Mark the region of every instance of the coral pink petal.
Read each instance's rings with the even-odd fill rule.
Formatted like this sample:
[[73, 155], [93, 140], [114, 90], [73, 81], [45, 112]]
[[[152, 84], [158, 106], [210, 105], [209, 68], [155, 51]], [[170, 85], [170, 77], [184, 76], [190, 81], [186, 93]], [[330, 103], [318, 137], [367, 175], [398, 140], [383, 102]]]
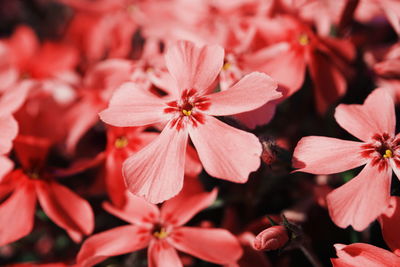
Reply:
[[241, 247], [237, 238], [228, 231], [224, 229], [218, 229], [194, 227], [179, 227], [171, 234], [171, 241], [175, 247], [179, 250], [204, 260], [218, 264], [227, 264], [236, 262], [241, 257], [243, 252]]
[[8, 158], [4, 156], [0, 156], [0, 182], [1, 182], [3, 177], [12, 170], [12, 169], [14, 165], [13, 161], [12, 161]]
[[217, 116], [221, 116], [235, 114], [253, 110], [260, 107], [266, 103], [281, 97], [281, 93], [277, 91], [277, 83], [271, 79], [268, 75], [258, 72], [254, 72], [245, 76], [232, 87], [227, 90], [205, 96], [210, 100], [211, 104], [209, 108], [205, 113]]
[[163, 241], [154, 241], [150, 243], [148, 250], [148, 267], [183, 267], [182, 263], [175, 248], [170, 245], [167, 241], [161, 240]]
[[316, 174], [331, 174], [341, 172], [358, 167], [359, 166], [367, 163], [368, 159], [361, 157], [363, 143], [359, 142], [343, 140], [329, 137], [311, 136], [303, 137], [298, 143], [294, 151], [293, 158], [293, 167], [298, 169], [297, 171], [306, 172]]
[[197, 47], [194, 43], [187, 41], [180, 41], [175, 45], [171, 46], [166, 53], [165, 58], [167, 67], [171, 75], [175, 78], [177, 89], [176, 95], [180, 96], [181, 91], [192, 88], [197, 90], [200, 95], [207, 93], [207, 89], [210, 87], [217, 77], [223, 65], [224, 57], [224, 51], [222, 47], [216, 45], [210, 46]]
[[260, 157], [262, 150], [261, 144], [256, 136], [252, 134], [232, 127], [211, 116], [206, 116], [204, 124], [199, 124], [195, 127], [189, 128], [189, 133], [201, 161], [205, 169], [211, 176], [235, 182], [242, 183], [246, 182], [250, 173], [257, 170], [260, 165]]
[[373, 66], [374, 70], [378, 75], [383, 76], [395, 76], [399, 74], [400, 70], [400, 59], [391, 59], [381, 62], [378, 63]]
[[386, 243], [390, 248], [396, 255], [400, 256], [400, 233], [398, 230], [400, 223], [400, 197], [392, 196], [390, 200], [390, 204], [388, 208], [379, 218], [379, 220], [381, 227], [383, 237]]
[[386, 16], [388, 20], [398, 35], [400, 35], [400, 4], [398, 1], [394, 0], [382, 0], [378, 2], [380, 2], [382, 8], [386, 14]]
[[4, 93], [0, 99], [0, 116], [7, 114], [13, 113], [19, 109], [25, 101], [28, 94], [28, 93], [32, 87], [33, 88], [34, 83], [29, 81], [25, 81], [19, 83], [10, 90]]
[[258, 126], [264, 125], [271, 121], [273, 118], [275, 114], [276, 107], [279, 101], [281, 100], [275, 100], [265, 104], [261, 107], [255, 110], [238, 114], [237, 113], [234, 117], [250, 129], [254, 129]]
[[136, 86], [135, 83], [129, 82], [124, 84], [116, 90], [112, 97], [108, 108], [100, 113], [100, 119], [111, 125], [121, 127], [138, 126], [142, 126], [160, 122], [167, 120], [166, 113], [164, 113], [164, 109], [166, 106], [162, 99]]
[[295, 50], [287, 43], [278, 43], [253, 54], [246, 59], [246, 63], [253, 68], [266, 73], [269, 75], [281, 85], [287, 89], [287, 95], [290, 96], [302, 86], [305, 78], [306, 64], [304, 55]]
[[105, 183], [107, 188], [107, 192], [110, 199], [113, 204], [119, 207], [124, 206], [125, 198], [125, 193], [126, 187], [123, 179], [122, 172], [122, 164], [124, 159], [118, 155], [110, 155], [106, 158], [105, 165]]
[[389, 94], [384, 89], [376, 89], [368, 96], [363, 105], [358, 105], [354, 104], [350, 105], [341, 104], [336, 108], [335, 117], [340, 126], [356, 137], [364, 141], [368, 141], [375, 133], [387, 133], [391, 135], [394, 134], [396, 122], [395, 117], [395, 112], [393, 100]]
[[141, 228], [133, 225], [128, 225], [115, 228], [89, 237], [83, 244], [77, 256], [77, 262], [79, 266], [86, 267], [93, 266], [109, 257], [129, 253], [146, 247], [151, 236], [141, 235], [140, 232]]
[[159, 210], [157, 206], [145, 200], [144, 198], [133, 195], [126, 191], [126, 203], [122, 208], [118, 208], [114, 206], [107, 202], [103, 202], [103, 208], [108, 212], [121, 219], [125, 221], [133, 224], [140, 225], [146, 223], [152, 224], [156, 220], [159, 218]]
[[137, 195], [142, 196], [147, 200], [153, 203], [159, 203], [176, 195], [182, 188], [183, 184], [184, 168], [188, 135], [187, 131], [184, 128], [179, 131], [167, 124], [161, 133], [154, 141], [138, 152], [126, 160], [123, 165], [123, 172], [126, 184], [130, 192]]
[[210, 192], [193, 192], [190, 190], [186, 190], [186, 182], [185, 186], [181, 193], [177, 196], [165, 202], [162, 207], [161, 212], [161, 217], [166, 221], [172, 224], [177, 225], [182, 225], [189, 221], [192, 217], [202, 210], [210, 206], [215, 200], [217, 196], [218, 191], [219, 190], [215, 189]]
[[347, 245], [335, 244], [336, 252], [339, 259], [340, 259], [339, 264], [334, 264], [334, 267], [345, 267], [349, 266], [356, 267], [362, 266], [369, 267], [389, 267], [400, 266], [400, 257], [399, 257], [387, 250], [373, 246], [373, 245], [361, 243], [353, 243], [355, 244]]
[[88, 101], [82, 101], [71, 108], [69, 113], [67, 115], [67, 119], [69, 126], [69, 130], [66, 141], [66, 145], [68, 153], [73, 153], [79, 141], [84, 134], [99, 121], [98, 113], [101, 108]]
[[310, 53], [309, 69], [314, 85], [315, 99], [317, 111], [321, 114], [325, 113], [329, 106], [336, 102], [346, 91], [346, 81], [343, 75], [335, 65], [331, 62], [329, 58], [324, 55], [320, 53]]
[[18, 130], [18, 124], [16, 120], [10, 115], [6, 116], [4, 116], [0, 117], [0, 129], [1, 127], [0, 134], [0, 154], [4, 154], [9, 152], [10, 151], [12, 147], [12, 143], [13, 139], [17, 136]]
[[24, 26], [19, 26], [15, 31], [10, 40], [10, 48], [12, 49], [12, 53], [15, 58], [17, 64], [20, 69], [24, 69], [27, 65], [31, 58], [37, 51], [39, 47], [39, 41], [34, 32], [30, 27]]
[[390, 187], [392, 172], [390, 168], [383, 171], [379, 171], [377, 165], [375, 168], [369, 164], [364, 167], [364, 168], [357, 176], [345, 184], [331, 192], [327, 197], [327, 203], [331, 219], [340, 227], [345, 228], [350, 225], [357, 231], [362, 231], [383, 212], [389, 204], [390, 192]]
[[5, 200], [0, 206], [0, 246], [6, 245], [19, 239], [29, 234], [33, 228], [34, 220], [34, 215], [36, 204], [36, 194], [33, 185], [28, 182], [24, 182], [23, 184], [19, 185], [8, 199]]
[[94, 214], [88, 202], [74, 193], [69, 189], [55, 182], [50, 182], [36, 181], [36, 189], [39, 201], [41, 206], [50, 219], [60, 227], [66, 230], [76, 242], [80, 242], [83, 235], [87, 235], [91, 234], [94, 228]]

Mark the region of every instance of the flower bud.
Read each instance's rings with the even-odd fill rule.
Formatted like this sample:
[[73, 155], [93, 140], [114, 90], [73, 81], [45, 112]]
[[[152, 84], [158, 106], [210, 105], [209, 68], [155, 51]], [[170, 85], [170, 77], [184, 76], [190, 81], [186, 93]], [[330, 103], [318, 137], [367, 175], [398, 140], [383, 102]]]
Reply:
[[281, 225], [277, 225], [268, 228], [263, 231], [257, 235], [254, 241], [253, 247], [257, 250], [266, 250], [264, 251], [275, 250], [281, 248], [289, 241], [289, 238], [288, 233], [285, 227]]

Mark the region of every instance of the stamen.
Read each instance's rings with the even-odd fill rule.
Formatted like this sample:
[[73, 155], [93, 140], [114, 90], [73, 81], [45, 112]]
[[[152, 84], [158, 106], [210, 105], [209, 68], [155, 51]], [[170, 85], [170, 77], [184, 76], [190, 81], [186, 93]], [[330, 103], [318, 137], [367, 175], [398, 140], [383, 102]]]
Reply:
[[129, 142], [127, 138], [123, 136], [118, 138], [115, 141], [114, 146], [119, 149], [123, 148], [127, 146]]
[[298, 39], [299, 44], [305, 46], [309, 44], [309, 37], [305, 34], [301, 34]]
[[168, 237], [168, 232], [164, 229], [166, 228], [161, 228], [160, 230], [153, 233], [153, 236], [159, 239], [163, 239], [167, 237]]
[[384, 152], [386, 153], [382, 156], [385, 158], [392, 158], [393, 156], [393, 152], [390, 150], [388, 149]]
[[223, 65], [223, 70], [227, 70], [233, 65], [231, 63], [227, 62]]
[[185, 116], [190, 116], [192, 112], [191, 110], [187, 110], [183, 109], [182, 112]]

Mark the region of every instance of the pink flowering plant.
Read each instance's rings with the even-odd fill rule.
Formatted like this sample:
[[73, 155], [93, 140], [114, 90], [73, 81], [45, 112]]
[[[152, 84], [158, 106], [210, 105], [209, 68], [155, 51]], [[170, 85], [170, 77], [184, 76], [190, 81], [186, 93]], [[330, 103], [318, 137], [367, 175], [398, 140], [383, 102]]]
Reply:
[[400, 143], [398, 105], [400, 98], [400, 0], [37, 0], [0, 1], [0, 265], [11, 267], [28, 266], [67, 267], [116, 266], [155, 267], [303, 267], [400, 267]]

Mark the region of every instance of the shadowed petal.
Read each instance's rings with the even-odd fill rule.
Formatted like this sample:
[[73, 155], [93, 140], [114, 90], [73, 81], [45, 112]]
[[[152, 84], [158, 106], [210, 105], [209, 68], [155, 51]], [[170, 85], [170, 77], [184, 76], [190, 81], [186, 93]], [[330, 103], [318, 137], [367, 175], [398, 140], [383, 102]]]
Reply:
[[44, 211], [54, 223], [67, 231], [75, 242], [80, 242], [83, 235], [87, 235], [91, 234], [94, 228], [94, 215], [89, 203], [84, 199], [80, 197], [67, 188], [54, 182], [47, 183], [41, 181], [37, 181], [36, 188], [40, 204]]
[[242, 255], [242, 249], [237, 238], [228, 231], [224, 229], [216, 229], [193, 227], [181, 227], [176, 230], [177, 231], [172, 233], [171, 239], [174, 246], [179, 250], [204, 260], [219, 264], [226, 264], [236, 262]]
[[2, 246], [15, 241], [29, 234], [33, 228], [34, 220], [34, 215], [36, 204], [36, 193], [32, 184], [28, 182], [25, 182], [17, 187], [10, 197], [0, 205], [0, 246]]
[[150, 236], [142, 235], [137, 235], [140, 231], [140, 227], [133, 225], [128, 225], [115, 228], [89, 237], [83, 244], [77, 256], [77, 262], [79, 266], [86, 267], [93, 266], [109, 257], [129, 253], [146, 247], [150, 239]]

